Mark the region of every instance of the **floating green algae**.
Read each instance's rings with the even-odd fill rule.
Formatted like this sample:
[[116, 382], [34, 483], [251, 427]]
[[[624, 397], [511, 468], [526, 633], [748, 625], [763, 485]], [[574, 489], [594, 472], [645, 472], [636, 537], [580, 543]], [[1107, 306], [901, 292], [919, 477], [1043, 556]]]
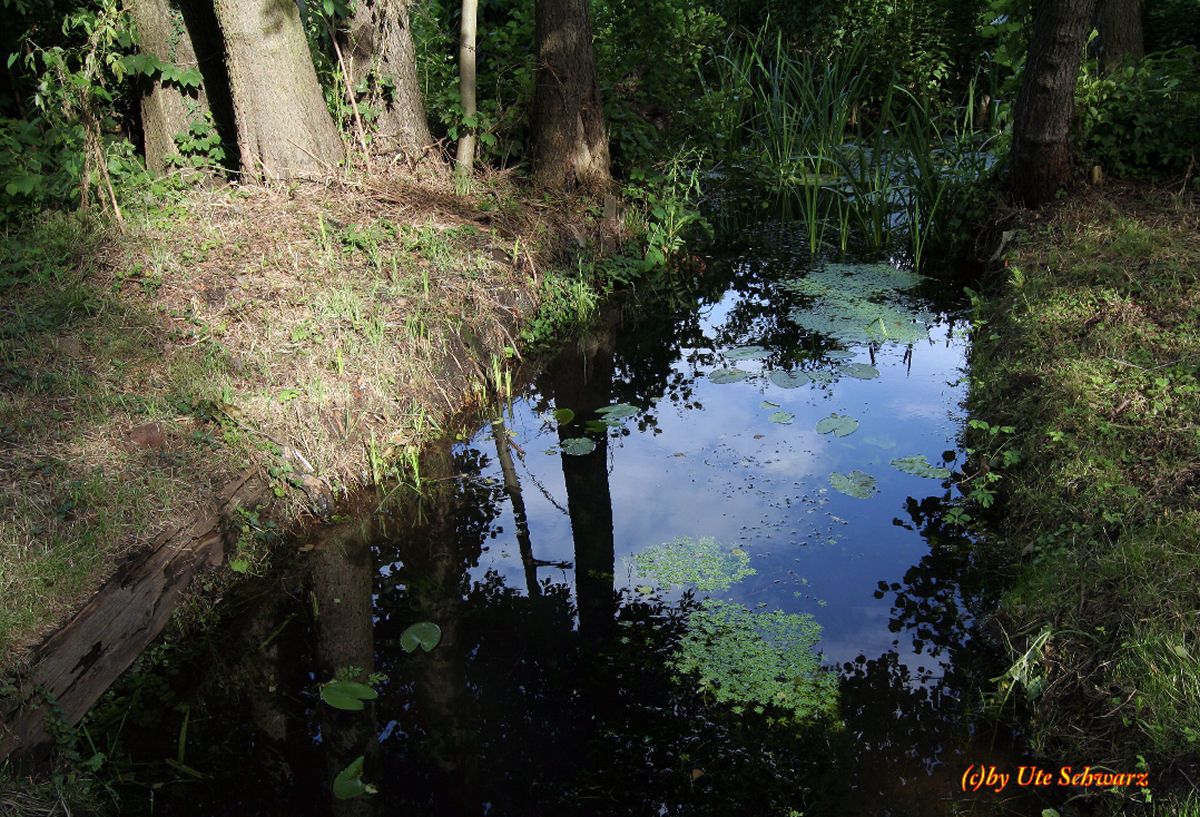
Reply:
[[835, 714], [837, 705], [837, 677], [822, 670], [814, 647], [821, 637], [821, 627], [810, 615], [781, 612], [754, 612], [739, 604], [707, 598], [700, 608], [690, 614], [687, 631], [681, 639], [673, 664], [682, 680], [692, 680], [699, 690], [740, 713], [748, 710], [783, 721], [797, 722]]
[[696, 540], [686, 537], [678, 537], [670, 541], [653, 546], [634, 556], [634, 563], [639, 574], [655, 580], [664, 586], [681, 585], [693, 585], [698, 590], [706, 592], [726, 589], [737, 582], [757, 572], [749, 566], [749, 555], [739, 548], [727, 549], [710, 536]]

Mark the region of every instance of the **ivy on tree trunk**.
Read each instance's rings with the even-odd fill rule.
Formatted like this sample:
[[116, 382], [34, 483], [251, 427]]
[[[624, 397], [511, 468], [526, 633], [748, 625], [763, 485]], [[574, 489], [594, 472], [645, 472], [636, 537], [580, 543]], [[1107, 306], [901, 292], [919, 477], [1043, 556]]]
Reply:
[[346, 55], [354, 84], [368, 80], [371, 102], [380, 112], [374, 124], [374, 152], [401, 152], [414, 156], [422, 155], [432, 142], [417, 76], [415, 47], [410, 26], [410, 0], [359, 0], [342, 36]]

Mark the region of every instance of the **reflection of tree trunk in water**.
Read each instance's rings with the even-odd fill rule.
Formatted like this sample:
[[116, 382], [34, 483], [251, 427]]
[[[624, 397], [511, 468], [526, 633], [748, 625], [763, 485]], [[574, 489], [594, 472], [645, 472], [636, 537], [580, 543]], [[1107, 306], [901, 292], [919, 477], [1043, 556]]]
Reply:
[[[613, 517], [607, 469], [607, 435], [596, 434], [596, 450], [584, 456], [561, 455], [575, 549], [575, 574], [580, 633], [588, 641], [602, 640], [612, 627], [616, 610], [613, 588], [615, 565]], [[596, 418], [595, 410], [608, 404], [613, 374], [612, 329], [607, 329], [592, 337], [586, 349], [568, 349], [556, 359], [549, 369], [556, 408], [571, 408], [580, 424]], [[559, 441], [578, 435], [578, 428], [559, 426]]]
[[[415, 621], [430, 621], [441, 627], [442, 637], [437, 647], [427, 654], [419, 649], [406, 659], [413, 662], [414, 691], [421, 723], [427, 733], [427, 749], [443, 772], [445, 788], [433, 801], [451, 806], [446, 813], [464, 817], [483, 813], [476, 745], [469, 720], [472, 704], [468, 697], [464, 656], [470, 645], [462, 644], [463, 586], [467, 561], [460, 553], [455, 512], [458, 500], [456, 482], [452, 480], [429, 484], [422, 502], [426, 523], [403, 534], [427, 543], [427, 548], [417, 545], [406, 550], [411, 556], [404, 569]], [[457, 473], [449, 457], [440, 462], [435, 451], [422, 458], [422, 470], [435, 479]]]
[[516, 533], [524, 569], [528, 594], [531, 598], [541, 594], [537, 583], [536, 564], [533, 553], [526, 509], [520, 484], [513, 461], [509, 443], [508, 431], [502, 419], [493, 422], [492, 429], [504, 480], [505, 490], [511, 501], [516, 527]]
[[[365, 682], [366, 676], [374, 671], [373, 594], [374, 561], [368, 542], [355, 523], [330, 531], [325, 542], [312, 553], [312, 587], [317, 609], [315, 628], [316, 654], [322, 683], [331, 679], [341, 670], [354, 666], [362, 671], [353, 679]], [[374, 705], [368, 702], [365, 711], [347, 712], [336, 710], [324, 703], [320, 704], [320, 725], [327, 785], [331, 785], [335, 776], [358, 756], [367, 754], [377, 744]], [[333, 799], [331, 809], [335, 817], [357, 817], [374, 813], [374, 798], [365, 796], [348, 800]], [[369, 758], [364, 780], [371, 782]]]

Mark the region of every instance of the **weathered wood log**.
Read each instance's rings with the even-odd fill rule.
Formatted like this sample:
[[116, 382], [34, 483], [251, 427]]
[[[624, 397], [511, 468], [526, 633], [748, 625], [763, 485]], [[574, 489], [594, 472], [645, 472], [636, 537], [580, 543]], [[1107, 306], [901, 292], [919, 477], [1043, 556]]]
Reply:
[[157, 537], [147, 552], [127, 562], [101, 587], [84, 608], [36, 649], [31, 668], [17, 694], [0, 705], [0, 762], [12, 755], [33, 757], [47, 748], [51, 740], [46, 722], [48, 716], [59, 717], [73, 727], [164, 628], [193, 577], [204, 567], [220, 565], [225, 558], [227, 542], [237, 538], [227, 523], [239, 507], [251, 507], [267, 496], [267, 484], [252, 469], [226, 487], [215, 507], [179, 527], [169, 528]]

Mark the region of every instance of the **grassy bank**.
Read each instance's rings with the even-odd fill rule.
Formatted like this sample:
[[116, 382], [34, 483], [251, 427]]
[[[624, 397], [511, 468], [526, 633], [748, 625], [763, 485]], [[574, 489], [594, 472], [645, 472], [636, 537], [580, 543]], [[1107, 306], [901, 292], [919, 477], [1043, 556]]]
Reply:
[[[571, 279], [553, 272], [566, 247], [590, 243], [598, 226], [579, 202], [543, 202], [521, 197], [501, 180], [481, 185], [470, 198], [399, 180], [375, 179], [331, 187], [297, 186], [284, 190], [234, 187], [190, 192], [126, 213], [127, 233], [74, 215], [48, 215], [0, 244], [3, 321], [0, 325], [0, 608], [0, 677], [19, 670], [31, 646], [80, 606], [122, 559], [143, 549], [157, 532], [195, 515], [237, 474], [254, 468], [274, 487], [280, 519], [315, 510], [351, 486], [393, 475], [468, 397], [499, 384], [524, 322], [547, 297], [570, 304]], [[253, 573], [262, 554], [250, 536], [230, 565]], [[245, 520], [251, 533], [262, 521], [256, 516]]]
[[1131, 770], [1144, 756], [1157, 783], [1193, 781], [1200, 750], [1200, 313], [1200, 210], [1195, 199], [1155, 189], [1114, 187], [1087, 191], [1022, 229], [1009, 258], [1004, 292], [986, 305], [973, 356], [972, 412], [990, 424], [1015, 427], [1010, 444], [1021, 460], [1006, 470], [992, 540], [1022, 564], [1003, 603], [1000, 619], [1018, 652], [1035, 645], [1021, 679], [1031, 701], [1034, 749], [1043, 755]]

